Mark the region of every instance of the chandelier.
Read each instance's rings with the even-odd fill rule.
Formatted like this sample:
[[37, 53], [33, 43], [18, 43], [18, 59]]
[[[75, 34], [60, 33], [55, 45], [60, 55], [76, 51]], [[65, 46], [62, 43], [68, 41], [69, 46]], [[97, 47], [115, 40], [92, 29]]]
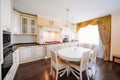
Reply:
[[73, 24], [73, 18], [70, 14], [70, 9], [66, 9], [66, 14], [64, 20], [64, 26], [68, 27]]

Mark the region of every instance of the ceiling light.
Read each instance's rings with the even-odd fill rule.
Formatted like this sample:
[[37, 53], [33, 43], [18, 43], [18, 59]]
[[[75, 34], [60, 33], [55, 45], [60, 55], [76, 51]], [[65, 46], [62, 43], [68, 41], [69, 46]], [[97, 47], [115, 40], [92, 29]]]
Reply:
[[70, 14], [70, 9], [66, 9], [66, 14], [63, 22], [64, 24], [64, 26], [69, 27], [71, 25], [73, 25], [73, 18]]

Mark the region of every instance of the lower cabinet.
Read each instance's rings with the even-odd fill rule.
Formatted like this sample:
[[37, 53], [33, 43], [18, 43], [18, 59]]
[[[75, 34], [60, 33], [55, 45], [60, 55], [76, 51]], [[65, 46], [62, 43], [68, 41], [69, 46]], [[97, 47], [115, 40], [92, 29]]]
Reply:
[[20, 47], [20, 63], [30, 62], [28, 61], [32, 60], [32, 47], [30, 46], [26, 46], [28, 47]]
[[[44, 58], [45, 57], [45, 53], [44, 50], [45, 52], [44, 48], [45, 50], [44, 46], [24, 46], [26, 47], [21, 47], [14, 51], [13, 54], [13, 64], [9, 71], [4, 79], [5, 80], [13, 80], [18, 68], [19, 64], [20, 63], [24, 63], [28, 62], [33, 61]], [[1, 65], [0, 67], [0, 72], [1, 70]], [[0, 75], [1, 77], [1, 73]]]
[[33, 46], [32, 50], [33, 54], [33, 60], [37, 60], [40, 59], [45, 58], [45, 50], [44, 46]]
[[13, 80], [16, 72], [19, 65], [19, 49], [18, 49], [14, 52], [13, 53], [13, 64], [9, 71], [4, 79], [5, 80]]
[[44, 46], [29, 46], [27, 47], [20, 47], [20, 63], [24, 63], [28, 62], [33, 61], [44, 58], [45, 57]]

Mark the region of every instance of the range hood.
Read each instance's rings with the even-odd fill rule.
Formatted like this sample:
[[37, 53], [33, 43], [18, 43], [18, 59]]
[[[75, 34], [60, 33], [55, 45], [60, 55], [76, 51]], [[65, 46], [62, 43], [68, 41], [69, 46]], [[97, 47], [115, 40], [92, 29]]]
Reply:
[[43, 31], [56, 32], [61, 32], [62, 30], [62, 28], [54, 27], [43, 27], [41, 28]]
[[56, 42], [54, 41], [61, 42], [62, 42], [61, 35], [62, 37], [62, 29], [57, 27], [41, 27], [39, 31], [39, 43], [52, 42]]

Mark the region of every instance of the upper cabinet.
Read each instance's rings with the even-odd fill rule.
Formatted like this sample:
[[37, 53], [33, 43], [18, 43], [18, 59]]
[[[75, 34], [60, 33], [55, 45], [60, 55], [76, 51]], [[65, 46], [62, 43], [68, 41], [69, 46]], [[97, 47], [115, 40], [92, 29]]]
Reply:
[[10, 31], [11, 33], [12, 27], [11, 26], [12, 22], [11, 24], [12, 20], [12, 0], [1, 0], [1, 25], [3, 29], [3, 30]]
[[21, 14], [21, 34], [36, 34], [36, 16], [27, 15], [25, 14]]
[[20, 34], [20, 13], [19, 13], [15, 11], [13, 11], [13, 18], [12, 29], [12, 33], [15, 34]]

